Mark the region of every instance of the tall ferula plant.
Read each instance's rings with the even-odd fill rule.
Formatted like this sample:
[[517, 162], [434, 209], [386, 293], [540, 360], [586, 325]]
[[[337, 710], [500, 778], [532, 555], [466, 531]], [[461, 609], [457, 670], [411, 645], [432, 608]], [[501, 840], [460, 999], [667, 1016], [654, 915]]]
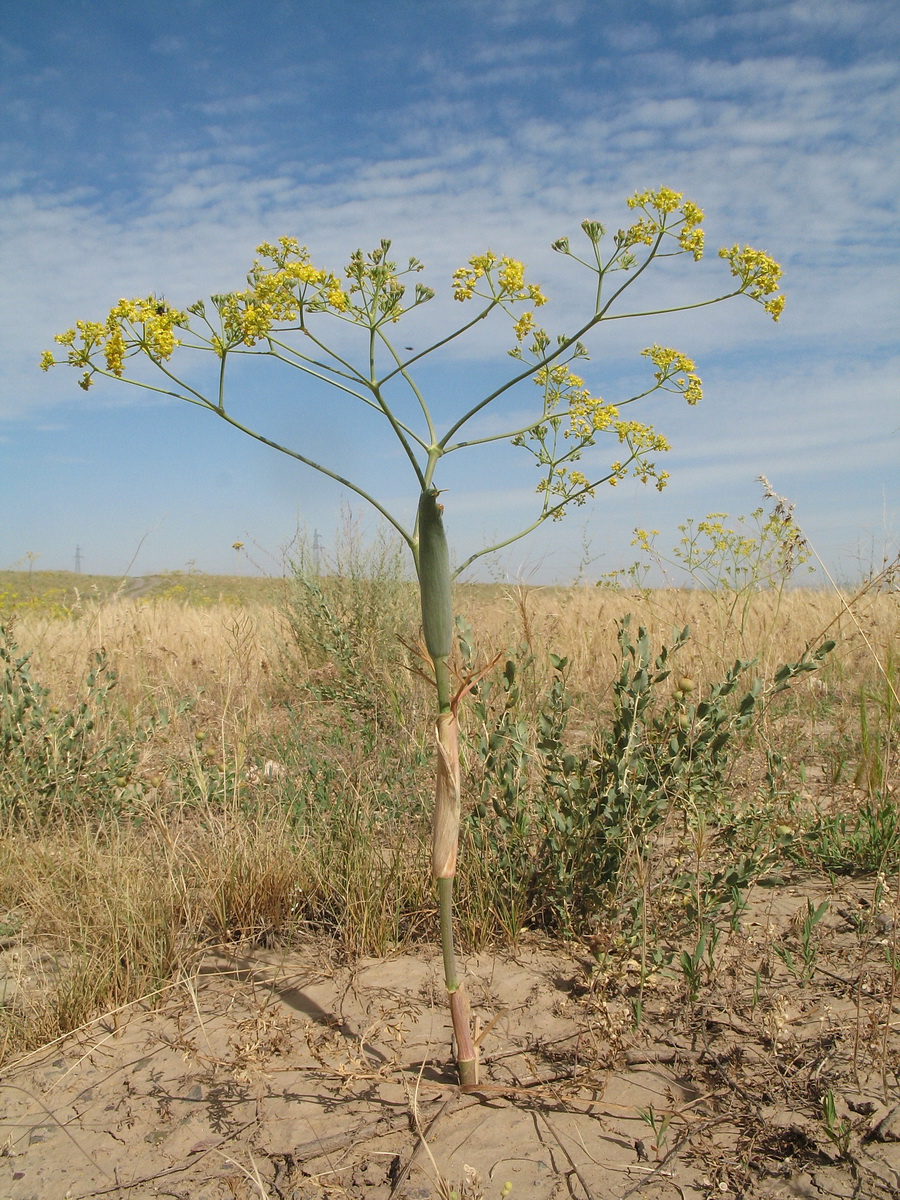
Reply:
[[[704, 240], [701, 209], [677, 192], [664, 188], [635, 194], [627, 201], [634, 223], [608, 238], [600, 222], [584, 221], [584, 253], [576, 253], [564, 236], [552, 248], [595, 276], [594, 301], [576, 332], [552, 336], [534, 317], [547, 300], [538, 284], [527, 282], [522, 262], [488, 251], [473, 257], [452, 276], [453, 297], [467, 308], [466, 318], [427, 348], [416, 352], [400, 347], [392, 332], [404, 315], [433, 299], [433, 289], [411, 279], [424, 269], [415, 257], [399, 270], [386, 239], [372, 252], [355, 251], [341, 274], [314, 265], [306, 248], [289, 236], [259, 247], [245, 289], [211, 297], [181, 310], [154, 296], [117, 302], [104, 322], [82, 321], [56, 338], [66, 357], [44, 352], [42, 369], [66, 362], [81, 373], [80, 386], [88, 390], [100, 376], [187, 401], [364, 497], [397, 531], [412, 553], [420, 588], [424, 642], [432, 662], [437, 695], [437, 775], [432, 840], [432, 872], [437, 881], [444, 966], [456, 1044], [457, 1069], [463, 1086], [477, 1082], [477, 1058], [468, 1006], [453, 946], [453, 884], [456, 868], [460, 807], [457, 705], [448, 667], [452, 636], [451, 581], [479, 558], [513, 542], [593, 496], [597, 488], [633, 476], [662, 489], [668, 473], [657, 469], [656, 455], [669, 449], [665, 438], [648, 425], [622, 414], [625, 407], [657, 391], [677, 392], [691, 405], [701, 398], [701, 382], [688, 356], [655, 343], [643, 351], [653, 375], [644, 389], [615, 403], [594, 395], [572, 366], [589, 355], [583, 339], [604, 321], [698, 308], [743, 295], [757, 302], [777, 321], [785, 300], [779, 292], [780, 267], [766, 253], [738, 245], [720, 250], [733, 276], [728, 290], [705, 301], [660, 310], [619, 312], [623, 298], [655, 259], [682, 254], [701, 260]], [[392, 514], [376, 497], [329, 465], [269, 438], [235, 418], [226, 403], [226, 369], [235, 355], [262, 354], [315, 380], [327, 382], [383, 419], [403, 450], [418, 495], [414, 520]], [[437, 477], [442, 460], [467, 448], [507, 440], [531, 455], [540, 472], [535, 509], [521, 528], [500, 543], [482, 548], [451, 571]], [[416, 367], [429, 355], [455, 341], [490, 316], [512, 322], [512, 375], [439, 431], [416, 377]], [[531, 379], [531, 414], [504, 431], [466, 438], [465, 427], [513, 388]], [[357, 354], [331, 348], [326, 340], [333, 321], [359, 330]], [[585, 455], [601, 438], [613, 445], [610, 464], [586, 474]], [[209, 388], [200, 391], [192, 354], [208, 351], [213, 363]], [[139, 360], [149, 360], [158, 373], [154, 383], [130, 374]]]

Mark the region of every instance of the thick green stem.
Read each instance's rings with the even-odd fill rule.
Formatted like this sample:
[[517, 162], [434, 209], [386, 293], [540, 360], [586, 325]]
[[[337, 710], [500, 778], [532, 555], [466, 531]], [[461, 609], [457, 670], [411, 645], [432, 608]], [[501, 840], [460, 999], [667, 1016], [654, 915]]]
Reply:
[[447, 657], [439, 657], [434, 663], [437, 690], [438, 708], [439, 713], [451, 712], [450, 676]]

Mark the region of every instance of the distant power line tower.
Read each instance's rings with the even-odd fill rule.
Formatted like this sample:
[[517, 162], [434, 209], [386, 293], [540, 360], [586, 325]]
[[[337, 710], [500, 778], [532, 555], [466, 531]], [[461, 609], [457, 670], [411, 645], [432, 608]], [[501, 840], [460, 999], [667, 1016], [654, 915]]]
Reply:
[[81, 551], [80, 546], [76, 546], [75, 559], [75, 573], [81, 573], [82, 554]]

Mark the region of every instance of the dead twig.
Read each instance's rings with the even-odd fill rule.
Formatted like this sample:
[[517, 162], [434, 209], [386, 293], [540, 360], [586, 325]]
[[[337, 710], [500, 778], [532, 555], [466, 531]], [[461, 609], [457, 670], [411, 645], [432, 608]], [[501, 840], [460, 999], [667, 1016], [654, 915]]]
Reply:
[[350, 1143], [364, 1142], [385, 1136], [410, 1125], [408, 1115], [404, 1114], [395, 1116], [380, 1116], [373, 1120], [361, 1123], [352, 1129], [324, 1137], [312, 1139], [286, 1150], [275, 1150], [268, 1148], [265, 1152], [270, 1159], [280, 1158], [289, 1159], [296, 1164], [301, 1164], [333, 1153], [344, 1148]]

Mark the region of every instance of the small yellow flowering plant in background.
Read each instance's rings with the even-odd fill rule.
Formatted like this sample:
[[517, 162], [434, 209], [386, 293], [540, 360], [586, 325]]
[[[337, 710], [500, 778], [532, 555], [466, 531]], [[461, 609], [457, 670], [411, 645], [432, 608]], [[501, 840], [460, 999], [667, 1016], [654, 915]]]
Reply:
[[610, 589], [635, 588], [649, 598], [652, 590], [647, 581], [655, 571], [670, 587], [679, 587], [688, 579], [692, 585], [724, 601], [714, 606], [723, 665], [729, 666], [736, 634], [744, 651], [748, 653], [749, 623], [755, 595], [765, 590], [775, 599], [766, 611], [764, 633], [755, 625], [751, 634], [755, 644], [766, 643], [770, 630], [776, 626], [782, 597], [792, 577], [803, 567], [810, 571], [813, 552], [795, 518], [793, 504], [775, 492], [764, 475], [757, 478], [763, 489], [763, 503], [748, 514], [732, 518], [726, 513], [713, 511], [700, 520], [688, 519], [677, 527], [681, 536], [668, 553], [658, 545], [659, 530], [634, 528], [632, 542], [640, 556], [631, 566], [602, 575], [597, 586]]
[[[780, 268], [768, 255], [746, 246], [719, 251], [730, 267], [734, 285], [707, 300], [666, 309], [619, 311], [620, 302], [655, 259], [682, 255], [699, 262], [704, 252], [703, 211], [676, 191], [664, 188], [635, 194], [626, 203], [636, 219], [609, 239], [599, 221], [583, 221], [584, 253], [573, 252], [568, 238], [557, 239], [552, 248], [594, 275], [593, 299], [578, 330], [551, 334], [537, 319], [548, 300], [517, 259], [489, 251], [474, 256], [452, 275], [452, 295], [466, 309], [464, 319], [424, 350], [403, 349], [393, 334], [401, 318], [432, 300], [434, 291], [419, 280], [424, 265], [415, 257], [399, 268], [385, 239], [372, 252], [355, 251], [341, 272], [314, 265], [307, 249], [291, 236], [259, 246], [245, 288], [176, 308], [158, 296], [118, 301], [102, 322], [81, 321], [55, 339], [65, 354], [46, 351], [40, 363], [44, 371], [62, 362], [78, 370], [84, 390], [104, 377], [190, 403], [364, 497], [398, 533], [410, 550], [420, 586], [423, 635], [437, 693], [435, 808], [432, 835], [432, 872], [437, 882], [445, 977], [455, 1035], [457, 1068], [463, 1085], [477, 1083], [477, 1051], [453, 942], [453, 893], [460, 818], [460, 775], [457, 708], [472, 679], [453, 692], [448, 662], [453, 638], [452, 582], [479, 557], [492, 553], [594, 496], [601, 484], [615, 485], [630, 475], [662, 489], [668, 475], [657, 467], [657, 456], [669, 448], [664, 435], [622, 411], [659, 390], [675, 393], [695, 405], [703, 389], [692, 360], [681, 351], [654, 343], [643, 351], [653, 370], [646, 386], [630, 396], [596, 396], [575, 366], [589, 357], [585, 340], [602, 322], [700, 308], [746, 294], [777, 320], [781, 314]], [[334, 464], [314, 460], [301, 448], [281, 444], [239, 420], [228, 402], [229, 362], [246, 355], [261, 355], [299, 371], [302, 379], [326, 382], [384, 422], [403, 450], [411, 474], [410, 512], [400, 515], [341, 472], [340, 446]], [[504, 540], [481, 548], [452, 570], [439, 497], [440, 465], [451, 454], [497, 442], [510, 442], [528, 453], [538, 470], [535, 511]], [[508, 323], [513, 344], [507, 352], [517, 362], [508, 379], [439, 429], [418, 378], [418, 365], [488, 319]], [[482, 436], [468, 432], [477, 417], [521, 384], [530, 394], [525, 417], [513, 426]], [[329, 345], [328, 330], [336, 322], [357, 335], [356, 349]], [[211, 362], [208, 387], [198, 383], [197, 357], [206, 352]], [[132, 371], [139, 364], [150, 364], [155, 372], [149, 379]], [[597, 444], [610, 444], [609, 456], [602, 458]]]

